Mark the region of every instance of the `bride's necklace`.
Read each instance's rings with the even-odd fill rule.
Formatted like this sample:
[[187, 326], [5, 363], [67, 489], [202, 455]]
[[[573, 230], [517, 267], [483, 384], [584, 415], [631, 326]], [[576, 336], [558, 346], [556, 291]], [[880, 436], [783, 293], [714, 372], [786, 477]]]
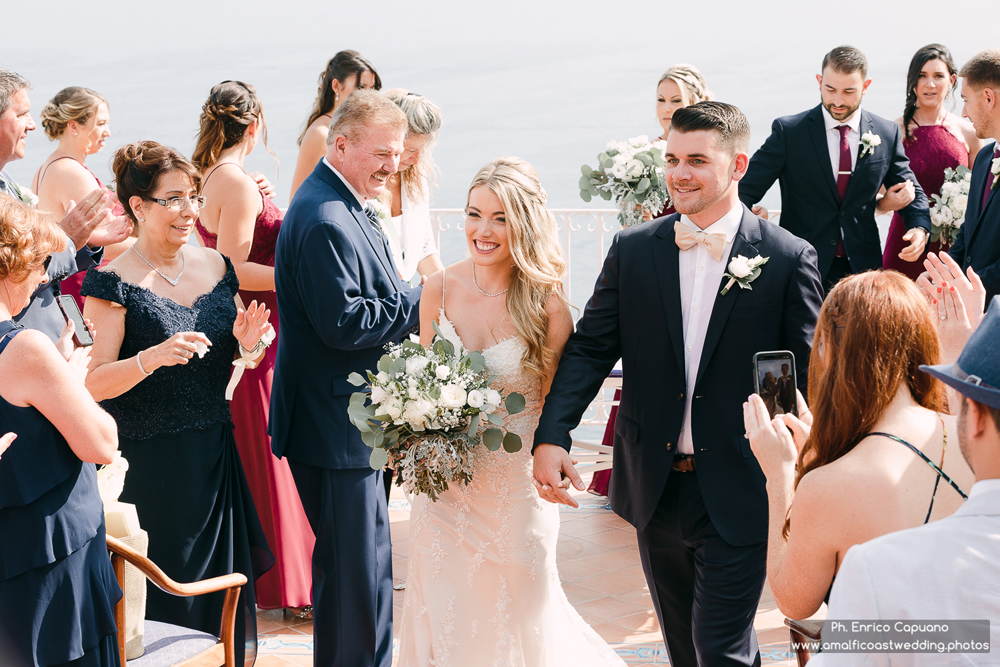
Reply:
[[478, 284], [476, 277], [476, 266], [474, 262], [472, 269], [474, 283], [478, 291], [483, 295], [487, 297], [497, 297], [502, 295], [508, 291], [509, 286], [498, 293], [492, 294], [485, 292]]
[[180, 272], [174, 279], [170, 278], [165, 275], [145, 258], [137, 249], [133, 244], [132, 249], [138, 257], [159, 275], [163, 279], [173, 286], [177, 286], [185, 270], [185, 259], [183, 249], [180, 250], [182, 265]]

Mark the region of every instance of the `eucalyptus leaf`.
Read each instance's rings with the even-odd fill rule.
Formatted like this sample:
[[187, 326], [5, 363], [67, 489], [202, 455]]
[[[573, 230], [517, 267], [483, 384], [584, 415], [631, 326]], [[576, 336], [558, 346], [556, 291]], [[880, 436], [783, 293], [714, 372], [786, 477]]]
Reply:
[[374, 448], [371, 453], [370, 458], [370, 467], [374, 470], [380, 470], [386, 466], [388, 462], [388, 454], [384, 449]]
[[358, 429], [362, 434], [362, 435], [367, 432], [372, 432], [371, 426], [368, 423], [366, 419], [352, 419], [353, 422]]
[[361, 436], [364, 443], [371, 448], [375, 448], [375, 434], [369, 430], [361, 432]]
[[407, 338], [403, 341], [402, 346], [404, 348], [413, 349], [418, 351], [422, 351], [423, 349], [421, 345]]
[[522, 394], [514, 392], [508, 395], [505, 400], [505, 406], [509, 415], [514, 415], [523, 411], [527, 405], [524, 397]]
[[665, 161], [661, 155], [657, 154], [653, 156], [653, 165], [656, 167], [663, 168], [665, 165]]
[[379, 371], [388, 373], [390, 369], [392, 361], [392, 357], [388, 354], [384, 354], [380, 359], [377, 366]]
[[584, 164], [581, 168], [581, 173], [585, 176], [589, 177], [593, 174], [593, 169], [588, 165]]
[[406, 367], [406, 363], [405, 359], [401, 358], [397, 358], [391, 363], [390, 368], [389, 374], [395, 376], [405, 373]]
[[612, 199], [612, 193], [608, 191], [601, 191], [601, 196], [604, 200], [608, 201]]
[[429, 397], [434, 401], [436, 401], [440, 398], [441, 392], [441, 386], [432, 386], [428, 393]]
[[650, 167], [653, 163], [653, 157], [647, 152], [642, 152], [635, 155], [635, 159], [642, 163], [646, 167]]
[[587, 190], [581, 190], [580, 195], [582, 200], [589, 203], [592, 199], [592, 197], [591, 193]]
[[443, 347], [448, 356], [455, 356], [455, 349], [454, 344], [450, 341], [446, 339], [442, 339]]
[[477, 413], [470, 419], [470, 423], [467, 432], [470, 437], [477, 432], [479, 426], [481, 413]]
[[371, 419], [381, 422], [385, 423], [389, 423], [393, 420], [389, 415], [385, 414], [381, 415], [376, 415]]
[[639, 182], [636, 187], [636, 192], [639, 193], [645, 192], [651, 185], [649, 178], [643, 177]]
[[581, 190], [584, 189], [589, 188], [590, 180], [589, 175], [583, 175], [579, 180], [578, 184]]
[[611, 169], [614, 165], [614, 161], [610, 158], [606, 158], [605, 160], [601, 161], [601, 166], [606, 169]]
[[623, 198], [622, 203], [630, 203], [634, 201], [635, 200], [635, 196], [633, 193], [629, 193]]
[[502, 431], [498, 428], [491, 428], [483, 431], [482, 441], [489, 451], [498, 451], [502, 445], [504, 437]]
[[502, 418], [498, 415], [494, 413], [489, 413], [488, 418], [489, 422], [495, 425], [499, 426], [503, 426], [503, 422]]
[[382, 446], [385, 442], [385, 438], [384, 433], [380, 432], [375, 434], [374, 443], [374, 447], [378, 448]]
[[606, 152], [603, 152], [599, 154], [597, 159], [599, 163], [603, 163], [606, 161], [610, 160], [611, 156]]
[[482, 353], [477, 351], [469, 352], [469, 357], [471, 368], [475, 373], [479, 373], [483, 371], [485, 367], [485, 359]]
[[353, 372], [348, 375], [347, 380], [349, 383], [355, 386], [362, 386], [366, 384], [364, 379], [358, 372]]
[[503, 442], [503, 448], [509, 453], [517, 453], [522, 447], [522, 442], [520, 437], [516, 434], [512, 432], [508, 432], [504, 437]]

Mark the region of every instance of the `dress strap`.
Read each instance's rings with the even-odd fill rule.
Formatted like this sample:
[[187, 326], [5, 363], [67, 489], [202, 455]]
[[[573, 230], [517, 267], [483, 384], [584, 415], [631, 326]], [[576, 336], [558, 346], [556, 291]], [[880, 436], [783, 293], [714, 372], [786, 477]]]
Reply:
[[[39, 176], [38, 182], [36, 186], [36, 196], [40, 193], [43, 180], [49, 168], [56, 162], [63, 159], [70, 159], [75, 161], [86, 169], [93, 177], [93, 173], [77, 160], [71, 156], [60, 156], [47, 164]], [[99, 179], [98, 182], [100, 184]]]
[[441, 308], [442, 312], [445, 312], [445, 306], [446, 284], [446, 268], [442, 268], [442, 301]]
[[959, 493], [963, 500], [967, 500], [968, 496], [944, 471], [920, 450], [910, 443], [894, 435], [883, 432], [870, 432], [861, 439], [871, 436], [880, 436], [888, 438], [906, 446], [910, 449], [923, 460], [937, 473], [938, 477], [931, 500], [930, 506], [924, 523], [926, 524], [929, 520], [939, 482], [942, 478]]
[[231, 164], [240, 168], [243, 173], [249, 177], [245, 170], [242, 166], [237, 163], [231, 162], [225, 162], [216, 165], [202, 180], [201, 185], [203, 189], [207, 181], [218, 169], [227, 164]]
[[0, 353], [3, 352], [8, 344], [19, 331], [23, 330], [23, 326], [10, 320], [0, 322]]

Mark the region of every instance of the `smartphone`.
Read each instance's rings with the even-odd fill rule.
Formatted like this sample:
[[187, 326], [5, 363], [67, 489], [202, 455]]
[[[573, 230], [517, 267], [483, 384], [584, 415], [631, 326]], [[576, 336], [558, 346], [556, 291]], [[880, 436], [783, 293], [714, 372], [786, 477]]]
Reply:
[[790, 350], [757, 352], [753, 358], [753, 367], [755, 391], [764, 401], [771, 418], [786, 413], [798, 416], [796, 386], [797, 388], [796, 369], [794, 355]]
[[79, 346], [93, 346], [94, 340], [84, 321], [82, 314], [73, 296], [69, 295], [59, 295], [56, 300], [67, 321], [71, 320], [74, 324], [75, 328], [74, 338]]

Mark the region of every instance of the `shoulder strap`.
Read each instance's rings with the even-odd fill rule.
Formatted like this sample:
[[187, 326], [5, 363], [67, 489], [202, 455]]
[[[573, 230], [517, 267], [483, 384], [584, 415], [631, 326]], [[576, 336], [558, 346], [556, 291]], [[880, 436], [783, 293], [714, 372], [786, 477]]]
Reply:
[[228, 164], [231, 164], [239, 168], [243, 171], [245, 175], [249, 176], [245, 171], [242, 166], [236, 163], [232, 162], [224, 162], [217, 165], [202, 179], [201, 185], [203, 189], [207, 181], [219, 168]]
[[442, 301], [441, 308], [443, 312], [445, 309], [445, 305], [446, 283], [446, 268], [442, 268]]
[[[38, 182], [36, 186], [36, 195], [40, 194], [42, 182], [49, 168], [56, 162], [63, 159], [69, 159], [79, 162], [71, 156], [60, 156], [46, 165], [39, 176]], [[86, 169], [85, 164], [84, 167]]]
[[19, 331], [23, 330], [23, 326], [14, 322], [11, 320], [0, 322], [0, 353], [3, 352], [8, 344]]
[[[929, 465], [937, 474], [939, 479], [944, 479], [951, 487], [957, 491], [964, 500], [968, 500], [968, 495], [936, 464], [920, 450], [908, 442], [894, 435], [882, 432], [870, 432], [863, 437], [876, 436], [880, 436], [888, 438], [906, 446], [910, 449]], [[931, 505], [928, 511], [928, 516], [925, 523], [929, 520], [930, 512], [933, 506], [934, 497], [932, 494]], [[935, 493], [936, 495], [937, 484], [935, 484]]]

